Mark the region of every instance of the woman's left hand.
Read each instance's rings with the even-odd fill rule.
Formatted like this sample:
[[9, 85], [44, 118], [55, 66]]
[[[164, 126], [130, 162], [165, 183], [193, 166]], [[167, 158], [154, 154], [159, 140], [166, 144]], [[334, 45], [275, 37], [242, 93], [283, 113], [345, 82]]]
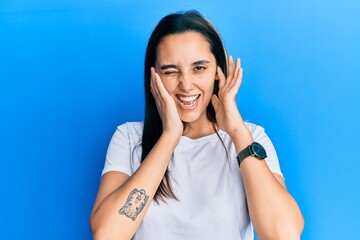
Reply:
[[235, 67], [233, 59], [230, 55], [228, 61], [228, 77], [226, 78], [220, 67], [217, 67], [217, 74], [219, 82], [219, 90], [218, 97], [214, 94], [211, 100], [214, 107], [216, 113], [216, 117], [219, 128], [225, 131], [231, 136], [237, 132], [244, 124], [236, 103], [236, 95], [240, 87], [242, 80], [242, 69], [240, 63], [240, 58], [236, 59]]

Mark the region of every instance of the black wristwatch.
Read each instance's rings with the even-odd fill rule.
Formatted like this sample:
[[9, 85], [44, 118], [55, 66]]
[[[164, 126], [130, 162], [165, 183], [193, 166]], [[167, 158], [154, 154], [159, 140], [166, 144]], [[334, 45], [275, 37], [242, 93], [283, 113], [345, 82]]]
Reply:
[[266, 151], [262, 145], [256, 142], [253, 142], [253, 143], [239, 153], [237, 157], [239, 168], [241, 163], [246, 157], [253, 156], [261, 160], [265, 159], [267, 157], [266, 152]]

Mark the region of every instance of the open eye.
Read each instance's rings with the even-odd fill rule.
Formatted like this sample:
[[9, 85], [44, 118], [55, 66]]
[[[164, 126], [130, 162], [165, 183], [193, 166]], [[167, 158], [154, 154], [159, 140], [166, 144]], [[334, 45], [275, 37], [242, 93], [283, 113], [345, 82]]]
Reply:
[[206, 69], [204, 66], [195, 66], [194, 70], [195, 68], [195, 71], [202, 71]]

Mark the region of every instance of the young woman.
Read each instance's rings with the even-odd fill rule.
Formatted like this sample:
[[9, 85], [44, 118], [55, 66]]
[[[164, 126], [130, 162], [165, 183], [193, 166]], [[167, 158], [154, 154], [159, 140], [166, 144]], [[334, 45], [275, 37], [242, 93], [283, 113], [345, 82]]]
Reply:
[[298, 205], [287, 191], [280, 169], [275, 149], [262, 127], [243, 121], [235, 100], [242, 81], [242, 71], [240, 60], [227, 57], [223, 44], [216, 29], [199, 12], [191, 11], [180, 14], [172, 14], [165, 17], [160, 21], [151, 36], [146, 50], [145, 69], [145, 83], [146, 105], [144, 122], [128, 122], [118, 127], [109, 145], [103, 174], [97, 197], [91, 215], [91, 227], [94, 239], [154, 239], [158, 240], [181, 239], [253, 239], [253, 225], [259, 239], [299, 239], [303, 228], [303, 219]]

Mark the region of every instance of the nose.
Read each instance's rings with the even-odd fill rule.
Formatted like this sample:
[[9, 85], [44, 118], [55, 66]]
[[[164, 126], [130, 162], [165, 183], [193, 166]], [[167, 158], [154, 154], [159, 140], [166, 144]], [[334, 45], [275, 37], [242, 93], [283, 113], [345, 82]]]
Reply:
[[185, 91], [189, 91], [193, 89], [194, 89], [194, 84], [192, 76], [189, 74], [181, 74], [180, 78], [179, 87], [181, 90]]

